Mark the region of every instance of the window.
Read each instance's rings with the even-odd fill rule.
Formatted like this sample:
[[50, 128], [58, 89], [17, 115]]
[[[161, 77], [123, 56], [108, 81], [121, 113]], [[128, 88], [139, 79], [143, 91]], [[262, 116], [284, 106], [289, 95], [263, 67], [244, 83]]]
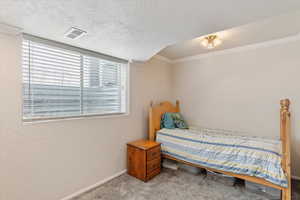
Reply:
[[95, 115], [103, 115], [122, 114], [127, 112], [127, 86], [128, 68], [127, 61], [74, 47], [38, 38], [33, 36], [25, 35], [22, 48], [23, 56], [22, 66], [23, 74], [23, 121], [29, 121], [42, 119], [61, 118], [86, 116]]

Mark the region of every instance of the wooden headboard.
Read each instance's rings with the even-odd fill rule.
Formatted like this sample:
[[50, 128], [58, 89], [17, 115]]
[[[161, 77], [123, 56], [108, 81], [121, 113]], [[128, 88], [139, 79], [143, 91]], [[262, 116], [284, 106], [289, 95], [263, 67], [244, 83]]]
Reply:
[[167, 101], [161, 102], [161, 103], [157, 105], [153, 105], [153, 102], [151, 102], [151, 105], [149, 111], [149, 140], [154, 141], [155, 141], [156, 137], [156, 131], [160, 130], [160, 126], [162, 114], [163, 114], [166, 112], [178, 112], [180, 111], [179, 106], [179, 102], [177, 99], [175, 107], [171, 102]]

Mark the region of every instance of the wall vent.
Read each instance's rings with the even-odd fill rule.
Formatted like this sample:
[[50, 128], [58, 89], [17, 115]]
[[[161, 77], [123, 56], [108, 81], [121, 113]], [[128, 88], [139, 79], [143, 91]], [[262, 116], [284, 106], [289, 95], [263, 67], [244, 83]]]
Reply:
[[65, 33], [65, 37], [73, 40], [78, 39], [87, 34], [87, 32], [77, 28], [73, 27], [72, 27]]

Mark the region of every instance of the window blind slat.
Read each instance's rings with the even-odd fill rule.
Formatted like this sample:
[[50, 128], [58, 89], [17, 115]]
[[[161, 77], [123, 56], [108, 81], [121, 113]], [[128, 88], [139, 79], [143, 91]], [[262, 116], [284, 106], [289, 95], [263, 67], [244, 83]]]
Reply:
[[78, 72], [79, 69], [77, 67], [73, 67], [67, 66], [63, 64], [60, 64], [54, 61], [50, 63], [44, 62], [40, 62], [40, 60], [35, 60], [34, 63], [29, 63], [29, 59], [28, 61], [26, 57], [26, 59], [23, 59], [23, 67], [34, 67], [38, 68], [40, 67], [49, 69], [66, 70], [74, 72]]
[[120, 78], [121, 74], [120, 67], [119, 66], [108, 61], [101, 60], [90, 57], [85, 56], [83, 66], [84, 82], [83, 99], [84, 111], [92, 113], [97, 112], [101, 113], [104, 112], [121, 112], [121, 84]]
[[81, 54], [76, 52], [50, 45], [36, 42], [24, 39], [22, 47], [23, 49], [22, 61], [23, 91], [23, 119], [28, 120], [41, 119], [82, 116], [102, 114], [114, 114], [126, 112], [126, 72], [124, 64]]

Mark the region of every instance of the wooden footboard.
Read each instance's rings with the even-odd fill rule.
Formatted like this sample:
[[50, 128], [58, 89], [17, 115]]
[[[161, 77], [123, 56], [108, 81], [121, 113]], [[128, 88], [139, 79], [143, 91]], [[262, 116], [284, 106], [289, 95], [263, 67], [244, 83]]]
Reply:
[[291, 198], [291, 168], [290, 143], [290, 116], [289, 107], [290, 103], [289, 99], [283, 99], [285, 100], [281, 100], [280, 105], [281, 103], [280, 118], [280, 136], [282, 143], [282, 162], [281, 164], [284, 171], [288, 180], [288, 188], [284, 188], [282, 191], [282, 200], [290, 200]]
[[[290, 155], [290, 116], [289, 107], [290, 103], [289, 99], [285, 99], [280, 101], [281, 108], [280, 111], [280, 136], [282, 143], [282, 162], [281, 164], [287, 178], [288, 182], [288, 188], [284, 188], [277, 185], [271, 183], [263, 179], [245, 175], [236, 174], [220, 170], [210, 169], [209, 170], [218, 172], [239, 178], [249, 181], [261, 184], [278, 189], [282, 190], [282, 200], [291, 200], [291, 169], [290, 164], [291, 160]], [[166, 112], [179, 112], [179, 101], [176, 101], [176, 106], [173, 106], [172, 103], [166, 101], [154, 106], [152, 102], [149, 111], [149, 139], [155, 142], [156, 138], [156, 133], [160, 128], [160, 122], [162, 114]], [[194, 164], [165, 155], [162, 155], [166, 158], [172, 159], [182, 163], [184, 163], [195, 167], [206, 168], [199, 165]]]

